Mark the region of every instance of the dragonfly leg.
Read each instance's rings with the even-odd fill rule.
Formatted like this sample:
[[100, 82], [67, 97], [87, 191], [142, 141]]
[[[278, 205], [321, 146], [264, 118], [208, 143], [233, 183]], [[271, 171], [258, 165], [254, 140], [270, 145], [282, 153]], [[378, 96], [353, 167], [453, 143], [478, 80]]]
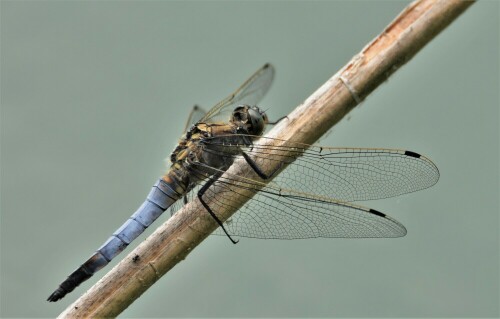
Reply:
[[267, 124], [274, 125], [278, 123], [284, 119], [286, 119], [284, 118], [288, 119], [288, 116], [284, 116], [280, 118], [273, 122], [268, 121]]
[[247, 153], [243, 152], [242, 153], [242, 154], [245, 160], [255, 172], [259, 177], [265, 180], [269, 179], [275, 175], [282, 167], [283, 163], [281, 162], [279, 166], [269, 174], [264, 173], [259, 167], [256, 162], [252, 159], [250, 157]]
[[229, 234], [220, 220], [211, 209], [206, 202], [202, 198], [205, 193], [212, 184], [221, 176], [222, 176], [222, 173], [217, 173], [208, 180], [198, 192], [197, 196], [200, 201], [205, 208], [219, 225], [230, 240], [233, 244], [239, 243], [238, 242], [238, 240], [234, 240]]

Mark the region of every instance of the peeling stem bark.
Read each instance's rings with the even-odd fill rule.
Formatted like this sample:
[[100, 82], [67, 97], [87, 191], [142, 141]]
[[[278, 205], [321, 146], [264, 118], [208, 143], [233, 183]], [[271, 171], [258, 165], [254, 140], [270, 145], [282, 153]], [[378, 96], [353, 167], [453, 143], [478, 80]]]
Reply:
[[[303, 143], [313, 143], [399, 68], [412, 58], [417, 52], [470, 6], [474, 2], [454, 0], [437, 1], [433, 0], [414, 1], [407, 7], [372, 41], [355, 56], [339, 71], [318, 89], [289, 115], [269, 132], [268, 136]], [[215, 223], [197, 201], [193, 201], [178, 212], [160, 227], [145, 241], [136, 248], [105, 276], [82, 296], [61, 313], [59, 318], [101, 317], [116, 317], [169, 270], [182, 260], [217, 227]], [[235, 170], [235, 164], [229, 169], [235, 174], [248, 173]], [[224, 212], [226, 218], [235, 212]], [[242, 205], [241, 199], [236, 205]]]

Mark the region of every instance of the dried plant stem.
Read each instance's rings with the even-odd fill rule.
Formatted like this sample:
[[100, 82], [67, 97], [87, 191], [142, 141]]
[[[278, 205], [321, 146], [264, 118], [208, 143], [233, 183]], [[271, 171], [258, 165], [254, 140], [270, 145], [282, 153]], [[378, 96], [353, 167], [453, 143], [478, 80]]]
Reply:
[[[343, 68], [316, 91], [301, 105], [288, 115], [288, 120], [283, 120], [271, 130], [268, 136], [305, 143], [313, 143], [401, 66], [411, 59], [420, 49], [444, 29], [473, 3], [456, 0], [437, 1], [429, 0], [421, 0], [412, 3], [384, 30]], [[118, 315], [163, 275], [188, 255], [191, 250], [204, 240], [217, 226], [197, 201], [193, 201], [157, 229], [147, 240], [142, 243], [81, 297], [60, 314], [59, 318], [96, 317], [113, 317]], [[245, 168], [238, 168], [234, 165], [229, 170], [240, 175]], [[235, 206], [241, 207], [243, 199], [236, 199]], [[227, 218], [234, 212], [219, 212]]]

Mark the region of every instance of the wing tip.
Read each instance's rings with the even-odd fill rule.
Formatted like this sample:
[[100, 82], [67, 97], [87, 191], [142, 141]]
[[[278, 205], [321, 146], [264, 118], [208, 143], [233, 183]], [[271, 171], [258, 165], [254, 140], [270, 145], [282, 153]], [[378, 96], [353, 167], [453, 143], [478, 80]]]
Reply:
[[262, 70], [268, 70], [268, 69], [273, 73], [275, 72], [274, 67], [270, 62], [267, 62], [267, 64], [266, 62], [262, 68]]
[[406, 236], [407, 232], [407, 231], [406, 227], [399, 222], [393, 218], [377, 210], [369, 208], [369, 213], [371, 213], [378, 216], [391, 221], [395, 224], [393, 227], [394, 233], [388, 236], [381, 236], [383, 237], [387, 237], [398, 238]]
[[[422, 160], [426, 162], [427, 162], [427, 166], [434, 171], [434, 179], [431, 181], [429, 183], [426, 187], [422, 188], [423, 189], [430, 187], [434, 185], [439, 181], [440, 175], [439, 169], [435, 163], [431, 160], [425, 156], [415, 152], [406, 150], [405, 152], [404, 150], [404, 155], [407, 156]], [[417, 189], [420, 190], [422, 189]]]

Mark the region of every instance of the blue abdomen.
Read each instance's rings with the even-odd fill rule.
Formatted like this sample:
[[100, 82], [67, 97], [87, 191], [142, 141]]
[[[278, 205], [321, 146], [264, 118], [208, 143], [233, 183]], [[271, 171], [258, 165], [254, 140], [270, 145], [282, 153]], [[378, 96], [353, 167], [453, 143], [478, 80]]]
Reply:
[[116, 256], [121, 252], [164, 212], [167, 209], [183, 195], [180, 187], [174, 182], [170, 184], [161, 179], [155, 183], [144, 202], [132, 216], [119, 228], [114, 233], [88, 260], [77, 269], [49, 296], [48, 301], [57, 301], [73, 290], [81, 283], [89, 278], [96, 272], [105, 266]]

